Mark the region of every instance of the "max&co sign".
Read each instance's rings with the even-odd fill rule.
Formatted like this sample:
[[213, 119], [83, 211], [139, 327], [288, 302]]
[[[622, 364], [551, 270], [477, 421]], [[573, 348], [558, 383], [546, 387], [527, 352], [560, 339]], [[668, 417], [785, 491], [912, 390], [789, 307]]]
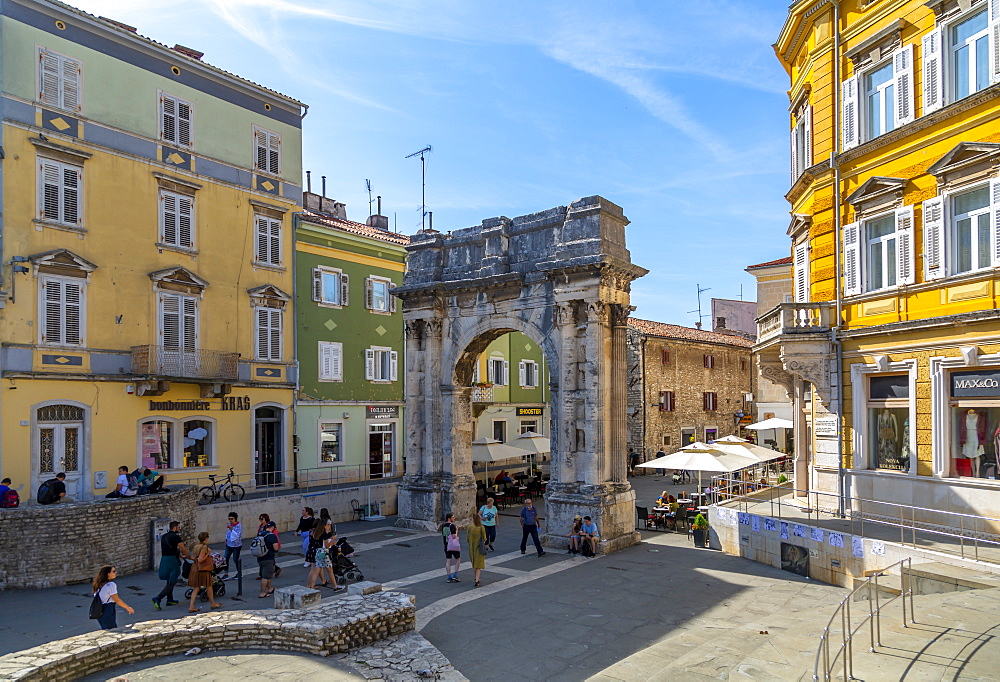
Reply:
[[1000, 397], [1000, 370], [984, 371], [973, 371], [951, 372], [951, 397]]

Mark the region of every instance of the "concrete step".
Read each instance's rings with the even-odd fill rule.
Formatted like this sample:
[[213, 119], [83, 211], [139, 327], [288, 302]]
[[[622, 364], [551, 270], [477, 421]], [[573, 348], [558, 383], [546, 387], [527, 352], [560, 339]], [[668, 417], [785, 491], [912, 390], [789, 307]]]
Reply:
[[[877, 581], [872, 579], [872, 593], [877, 587], [879, 599], [890, 598], [898, 596], [902, 593], [902, 580], [901, 576], [888, 574], [880, 574]], [[854, 596], [854, 601], [865, 601], [869, 600], [869, 590], [863, 589], [857, 592]], [[857, 588], [867, 581], [861, 578], [854, 578], [854, 588]]]
[[961, 591], [996, 588], [1000, 587], [1000, 575], [979, 572], [973, 569], [934, 562], [915, 564], [908, 570], [915, 594], [932, 594]]

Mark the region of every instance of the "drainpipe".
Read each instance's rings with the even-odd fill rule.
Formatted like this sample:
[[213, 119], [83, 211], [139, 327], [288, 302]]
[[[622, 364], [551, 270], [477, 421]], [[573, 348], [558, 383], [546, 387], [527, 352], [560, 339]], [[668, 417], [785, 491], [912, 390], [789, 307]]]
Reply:
[[845, 472], [843, 464], [843, 378], [842, 365], [843, 357], [842, 344], [838, 337], [838, 333], [842, 326], [843, 308], [841, 289], [841, 249], [842, 239], [841, 184], [840, 170], [836, 152], [840, 142], [840, 109], [841, 87], [840, 65], [841, 53], [839, 0], [832, 0], [833, 10], [833, 35], [834, 39], [833, 60], [833, 127], [830, 163], [834, 173], [834, 215], [835, 263], [836, 283], [835, 290], [836, 322], [831, 331], [831, 342], [836, 350], [836, 364], [838, 397], [837, 402], [838, 433], [837, 438], [838, 473], [838, 512], [842, 519], [845, 515], [845, 497], [846, 489]]
[[293, 363], [296, 374], [296, 380], [293, 393], [292, 428], [292, 448], [293, 480], [295, 489], [299, 488], [298, 473], [298, 445], [297, 426], [298, 394], [301, 386], [300, 369], [298, 357], [298, 321], [297, 278], [298, 274], [297, 261], [297, 235], [300, 218], [304, 212], [293, 212], [292, 216], [293, 222], [292, 278], [293, 346]]

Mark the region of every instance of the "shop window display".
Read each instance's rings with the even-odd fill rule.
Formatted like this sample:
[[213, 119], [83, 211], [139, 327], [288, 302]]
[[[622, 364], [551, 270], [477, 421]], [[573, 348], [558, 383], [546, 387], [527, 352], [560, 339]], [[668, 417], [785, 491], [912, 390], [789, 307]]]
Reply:
[[1000, 452], [1000, 407], [955, 407], [953, 411], [953, 427], [955, 436], [953, 440], [953, 476], [996, 479], [998, 464], [998, 452]]
[[142, 423], [142, 466], [156, 469], [169, 469], [172, 444], [173, 423], [169, 421], [155, 420]]
[[910, 471], [910, 433], [909, 380], [908, 375], [888, 375], [870, 377], [868, 404], [868, 448], [871, 468], [887, 470]]
[[183, 467], [195, 467], [206, 466], [210, 464], [210, 437], [211, 423], [200, 420], [191, 420], [184, 423], [183, 462]]

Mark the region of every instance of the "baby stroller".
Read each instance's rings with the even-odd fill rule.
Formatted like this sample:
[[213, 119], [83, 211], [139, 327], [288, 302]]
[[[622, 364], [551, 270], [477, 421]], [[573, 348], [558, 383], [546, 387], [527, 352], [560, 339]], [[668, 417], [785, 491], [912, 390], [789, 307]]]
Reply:
[[[226, 591], [226, 585], [221, 577], [225, 570], [225, 561], [222, 555], [216, 552], [212, 552], [211, 555], [214, 565], [212, 572], [213, 579], [212, 580], [213, 593], [216, 598], [224, 596]], [[189, 577], [193, 562], [185, 559], [182, 573], [185, 580]], [[198, 596], [202, 602], [208, 602], [208, 593], [206, 589]], [[184, 595], [186, 599], [190, 599], [193, 592], [193, 588], [188, 588]]]
[[364, 580], [364, 576], [355, 563], [341, 552], [338, 544], [336, 554], [332, 558], [333, 572], [338, 584], [346, 586], [348, 580], [359, 582]]

